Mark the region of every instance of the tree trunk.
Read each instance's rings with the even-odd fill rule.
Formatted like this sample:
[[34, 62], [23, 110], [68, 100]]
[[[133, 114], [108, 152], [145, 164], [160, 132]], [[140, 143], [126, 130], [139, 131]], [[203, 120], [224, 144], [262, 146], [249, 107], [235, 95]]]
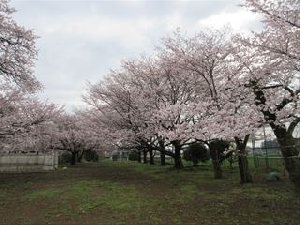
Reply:
[[137, 151], [138, 157], [137, 161], [140, 163], [141, 163], [141, 150], [139, 150]]
[[154, 165], [154, 156], [153, 151], [151, 148], [149, 151], [150, 163], [150, 165]]
[[277, 126], [278, 127], [272, 127], [273, 130], [281, 149], [282, 154], [284, 158], [285, 168], [289, 174], [289, 178], [293, 183], [294, 184], [296, 193], [300, 195], [300, 164], [299, 151], [297, 148], [295, 139], [292, 135], [290, 131], [290, 134], [285, 128]]
[[299, 156], [296, 158], [290, 158], [284, 157], [285, 167], [289, 174], [289, 178], [293, 183], [295, 188], [295, 192], [299, 195], [300, 195], [300, 160]]
[[[285, 167], [289, 174], [289, 179], [294, 183], [296, 193], [300, 196], [300, 164], [299, 151], [295, 145], [295, 140], [293, 136], [293, 132], [299, 122], [299, 118], [295, 118], [289, 125], [287, 130], [285, 124], [279, 122], [276, 114], [268, 109], [262, 107], [261, 111], [263, 114], [265, 119], [271, 127], [275, 135], [280, 146], [283, 157], [284, 157]], [[255, 96], [255, 104], [259, 106], [265, 106], [267, 101], [264, 92], [259, 87], [257, 81], [252, 81], [252, 88], [254, 92]], [[277, 110], [281, 110], [290, 102], [285, 99], [277, 106]]]
[[235, 137], [235, 141], [237, 146], [238, 154], [239, 171], [240, 173], [240, 183], [244, 184], [245, 183], [252, 183], [253, 181], [252, 176], [250, 172], [247, 158], [245, 148], [246, 150], [246, 146], [249, 139], [249, 135], [246, 135], [242, 141], [239, 137]]
[[220, 160], [212, 160], [214, 172], [214, 177], [215, 179], [219, 179], [223, 178], [223, 175], [220, 162], [218, 161]]
[[240, 181], [242, 184], [245, 183], [249, 183], [253, 182], [253, 181], [249, 168], [248, 163], [247, 156], [243, 154], [242, 154], [238, 156], [239, 169], [240, 173]]
[[147, 156], [147, 151], [145, 150], [143, 150], [143, 163], [146, 164], [148, 163]]
[[83, 157], [84, 153], [84, 151], [78, 151], [77, 154], [77, 162], [80, 163]]
[[165, 158], [165, 154], [162, 152], [165, 151], [165, 147], [164, 143], [165, 144], [162, 138], [158, 138], [159, 148], [161, 151], [160, 150], [160, 155], [161, 165], [164, 166], [166, 165]]
[[214, 146], [209, 145], [210, 150], [210, 154], [212, 161], [214, 173], [214, 177], [215, 179], [219, 179], [223, 178], [223, 175], [221, 167], [221, 161], [219, 157], [219, 154], [217, 149], [214, 149]]
[[175, 149], [174, 158], [174, 163], [175, 161], [174, 167], [178, 170], [182, 169], [183, 167], [183, 165], [181, 159], [181, 148], [180, 141], [176, 140], [171, 143], [173, 144]]
[[75, 165], [76, 161], [76, 152], [71, 152], [71, 165]]
[[166, 165], [165, 158], [165, 154], [164, 153], [160, 153], [160, 155], [161, 165], [164, 166]]

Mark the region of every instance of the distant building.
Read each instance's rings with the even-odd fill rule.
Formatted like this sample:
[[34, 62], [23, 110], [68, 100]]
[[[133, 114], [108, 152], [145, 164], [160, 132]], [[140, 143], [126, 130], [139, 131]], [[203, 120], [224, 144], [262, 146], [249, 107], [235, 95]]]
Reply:
[[116, 150], [112, 152], [111, 157], [111, 158], [113, 161], [128, 160], [130, 152], [131, 151], [121, 149], [120, 150]]

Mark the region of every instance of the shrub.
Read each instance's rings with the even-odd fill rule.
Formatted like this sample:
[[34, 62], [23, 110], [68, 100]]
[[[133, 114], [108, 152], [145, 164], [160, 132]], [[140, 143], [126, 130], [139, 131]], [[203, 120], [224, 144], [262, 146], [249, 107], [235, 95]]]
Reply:
[[92, 150], [88, 150], [84, 152], [84, 159], [89, 162], [97, 162], [99, 160], [99, 156], [97, 152], [98, 151]]
[[229, 147], [230, 143], [228, 141], [217, 139], [216, 139], [210, 142], [210, 155], [213, 160], [220, 160], [218, 161], [222, 162], [226, 159], [226, 155], [224, 153]]
[[133, 161], [138, 161], [139, 157], [139, 155], [137, 151], [132, 151], [129, 153], [128, 160]]
[[60, 155], [59, 160], [60, 164], [63, 165], [70, 164], [72, 160], [72, 156], [71, 153], [67, 152], [64, 152]]
[[186, 150], [185, 150], [183, 154], [183, 158], [188, 161], [192, 161], [194, 165], [196, 165], [200, 162], [198, 161], [204, 162], [208, 161], [210, 159], [209, 152], [205, 145], [201, 143], [196, 143], [198, 142], [191, 144], [190, 144]]

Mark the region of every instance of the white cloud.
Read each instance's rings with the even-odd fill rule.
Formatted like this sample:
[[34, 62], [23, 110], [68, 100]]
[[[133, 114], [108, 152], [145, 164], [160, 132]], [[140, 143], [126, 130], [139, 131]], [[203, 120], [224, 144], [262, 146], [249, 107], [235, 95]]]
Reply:
[[173, 31], [178, 27], [184, 27], [184, 23], [183, 19], [181, 15], [177, 13], [174, 13], [168, 16], [165, 16], [161, 22], [165, 25], [167, 33], [168, 32]]
[[219, 29], [225, 26], [230, 26], [233, 30], [237, 31], [241, 31], [245, 32], [249, 31], [249, 26], [253, 23], [257, 22], [259, 17], [255, 14], [251, 12], [243, 10], [238, 10], [240, 11], [232, 12], [223, 12], [219, 14], [213, 15], [210, 16], [204, 19], [202, 19], [198, 21], [198, 25], [200, 25], [211, 28]]
[[[104, 15], [92, 15], [84, 17], [72, 17], [56, 19], [56, 23], [52, 20], [47, 22], [48, 26], [40, 26], [39, 32], [41, 33], [42, 38], [53, 37], [54, 40], [60, 37], [66, 40], [70, 39], [72, 43], [77, 40], [83, 43], [96, 43], [117, 46], [121, 47], [120, 51], [126, 50], [132, 53], [132, 57], [135, 57], [139, 54], [146, 52], [150, 53], [159, 42], [162, 37], [180, 27], [185, 29], [189, 29], [189, 23], [178, 13], [175, 12], [171, 14], [167, 14], [161, 17], [152, 17], [140, 16], [136, 17], [122, 18]], [[190, 25], [192, 29], [196, 26]], [[125, 58], [120, 58], [119, 61]]]
[[94, 16], [82, 19], [78, 19], [74, 18], [74, 20], [67, 19], [69, 20], [62, 21], [58, 24], [46, 27], [43, 32], [42, 36], [46, 37], [50, 35], [57, 37], [62, 37], [65, 39], [70, 38], [70, 40], [81, 40], [81, 42], [106, 43], [112, 43], [114, 42], [126, 48], [141, 48], [146, 45], [150, 45], [149, 34], [152, 29], [154, 25], [153, 21], [145, 19], [139, 19], [135, 20], [131, 19], [127, 19], [121, 20], [117, 18], [105, 17], [92, 17]]

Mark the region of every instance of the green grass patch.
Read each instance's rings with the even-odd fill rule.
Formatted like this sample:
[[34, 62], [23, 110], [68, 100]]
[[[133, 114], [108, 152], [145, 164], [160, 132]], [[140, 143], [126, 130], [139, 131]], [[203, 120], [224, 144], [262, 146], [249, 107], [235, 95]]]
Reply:
[[87, 180], [73, 183], [67, 188], [66, 192], [69, 193], [68, 196], [75, 196], [77, 210], [84, 213], [89, 211], [107, 207], [111, 210], [136, 210], [141, 209], [144, 205], [143, 199], [141, 194], [137, 191], [135, 187], [131, 185], [125, 185], [120, 183], [107, 181], [85, 181]]
[[35, 191], [28, 194], [25, 198], [31, 201], [36, 200], [44, 200], [58, 198], [62, 193], [62, 191], [61, 190], [49, 189], [47, 190]]
[[194, 199], [198, 196], [200, 192], [199, 191], [196, 186], [197, 185], [191, 184], [187, 184], [189, 185], [181, 185], [179, 189], [180, 189], [180, 193], [179, 194], [180, 198], [180, 202], [183, 203], [183, 204], [193, 200]]

